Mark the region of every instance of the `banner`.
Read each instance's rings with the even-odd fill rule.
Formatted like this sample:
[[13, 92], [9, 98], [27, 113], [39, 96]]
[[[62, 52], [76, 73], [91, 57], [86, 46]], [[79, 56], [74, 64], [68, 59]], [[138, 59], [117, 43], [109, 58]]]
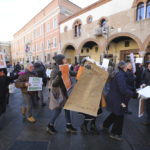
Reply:
[[6, 63], [4, 53], [0, 52], [0, 69], [5, 68], [6, 68]]
[[34, 77], [29, 77], [29, 83], [32, 84], [28, 87], [28, 91], [42, 91], [42, 78]]
[[134, 58], [134, 54], [132, 53], [130, 54], [132, 65], [134, 74], [136, 71], [136, 67]]
[[105, 85], [106, 81], [108, 77], [108, 73], [106, 71], [95, 64], [89, 64], [91, 65], [91, 69], [89, 70], [85, 68], [84, 68], [82, 73], [70, 96], [66, 103], [64, 107], [64, 109], [74, 111], [83, 113], [88, 114], [93, 116], [97, 116], [97, 114], [99, 107], [101, 99], [103, 89]]
[[143, 58], [136, 58], [136, 63], [142, 64], [143, 62]]
[[59, 67], [62, 74], [62, 78], [64, 83], [67, 90], [68, 91], [71, 87], [71, 83], [69, 73], [69, 65], [65, 64], [67, 65], [60, 65]]

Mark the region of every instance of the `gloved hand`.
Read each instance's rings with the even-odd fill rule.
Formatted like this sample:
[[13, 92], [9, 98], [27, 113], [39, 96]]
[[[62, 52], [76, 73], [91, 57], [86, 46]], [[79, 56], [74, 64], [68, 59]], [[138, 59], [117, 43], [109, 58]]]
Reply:
[[133, 95], [133, 98], [136, 99], [137, 99], [139, 95], [136, 91]]
[[59, 78], [60, 77], [62, 76], [62, 72], [60, 70], [58, 73]]

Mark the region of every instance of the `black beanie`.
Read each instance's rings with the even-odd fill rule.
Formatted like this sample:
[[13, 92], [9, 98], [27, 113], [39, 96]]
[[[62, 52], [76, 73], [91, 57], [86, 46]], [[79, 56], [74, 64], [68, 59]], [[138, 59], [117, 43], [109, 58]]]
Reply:
[[62, 60], [66, 57], [65, 56], [61, 54], [59, 54], [53, 57], [54, 61], [55, 59], [56, 64], [61, 65], [63, 64]]

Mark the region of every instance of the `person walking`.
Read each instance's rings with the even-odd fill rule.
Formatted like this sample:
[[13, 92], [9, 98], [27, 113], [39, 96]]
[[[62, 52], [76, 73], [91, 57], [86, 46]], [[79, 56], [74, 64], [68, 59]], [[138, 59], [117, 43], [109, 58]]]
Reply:
[[15, 83], [16, 88], [20, 88], [22, 92], [23, 96], [27, 106], [27, 110], [23, 105], [22, 109], [22, 113], [24, 117], [25, 116], [27, 111], [27, 120], [31, 123], [37, 122], [36, 121], [32, 114], [32, 101], [36, 98], [36, 94], [35, 93], [37, 92], [34, 92], [30, 91], [30, 92], [27, 90], [30, 85], [29, 81], [29, 77], [37, 77], [37, 76], [34, 71], [34, 67], [33, 64], [29, 63], [28, 63], [26, 67], [25, 73], [20, 75], [18, 79]]
[[[128, 88], [134, 92], [135, 92], [136, 89], [135, 84], [135, 79], [136, 79], [132, 69], [133, 69], [132, 64], [133, 63], [129, 62], [127, 64], [127, 70], [125, 74], [127, 84]], [[131, 115], [132, 113], [132, 112], [128, 110], [128, 104], [129, 100], [126, 100], [127, 111], [124, 113]]]
[[45, 103], [44, 102], [44, 98], [43, 94], [44, 86], [46, 86], [47, 81], [46, 72], [45, 66], [41, 63], [43, 62], [37, 61], [34, 65], [34, 70], [38, 76], [38, 77], [42, 78], [43, 82], [43, 86], [42, 91], [38, 91], [37, 94], [37, 98], [39, 94], [41, 106], [45, 106], [47, 104]]
[[[150, 86], [150, 60], [148, 61], [147, 62], [147, 68], [144, 73], [143, 78], [143, 83], [142, 87]], [[148, 99], [144, 102], [146, 102], [146, 116], [147, 114], [146, 120], [143, 124], [148, 126], [149, 124], [150, 126], [150, 99]]]
[[110, 90], [106, 97], [107, 103], [107, 108], [111, 113], [106, 119], [103, 124], [103, 129], [109, 130], [109, 129], [112, 124], [112, 128], [110, 136], [112, 138], [121, 141], [122, 139], [122, 134], [124, 118], [124, 112], [125, 112], [127, 108], [125, 104], [126, 99], [129, 99], [134, 96], [134, 97], [138, 95], [137, 94], [133, 92], [133, 91], [129, 89], [126, 82], [125, 73], [127, 70], [127, 66], [125, 62], [123, 61], [121, 61], [118, 65], [118, 71], [116, 71], [116, 74], [113, 79], [110, 86]]
[[[56, 63], [53, 65], [50, 80], [51, 84], [50, 97], [50, 108], [52, 111], [52, 115], [50, 119], [50, 121], [47, 128], [47, 132], [50, 134], [55, 134], [57, 132], [54, 126], [56, 120], [60, 114], [62, 109], [68, 98], [68, 94], [62, 79], [60, 70], [59, 69], [59, 65], [61, 65], [65, 64], [65, 56], [61, 54], [59, 54], [53, 57]], [[76, 129], [72, 126], [70, 112], [71, 111], [65, 110], [66, 126], [66, 132], [70, 132], [72, 133], [76, 132]]]

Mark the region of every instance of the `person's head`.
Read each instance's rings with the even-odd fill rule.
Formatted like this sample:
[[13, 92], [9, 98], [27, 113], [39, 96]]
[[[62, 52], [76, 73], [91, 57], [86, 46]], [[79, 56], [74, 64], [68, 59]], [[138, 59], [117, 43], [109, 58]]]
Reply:
[[0, 77], [4, 76], [5, 75], [3, 69], [0, 69]]
[[132, 70], [133, 69], [132, 64], [133, 63], [129, 62], [127, 64], [127, 69]]
[[127, 65], [124, 61], [120, 61], [118, 65], [118, 69], [123, 70], [125, 73], [127, 70]]
[[18, 65], [21, 63], [17, 62]]
[[52, 58], [55, 60], [55, 61], [57, 65], [62, 65], [66, 63], [66, 60], [64, 55], [60, 54], [57, 55]]
[[32, 63], [28, 63], [26, 67], [26, 70], [30, 71], [28, 72], [33, 72], [34, 71], [34, 67]]

